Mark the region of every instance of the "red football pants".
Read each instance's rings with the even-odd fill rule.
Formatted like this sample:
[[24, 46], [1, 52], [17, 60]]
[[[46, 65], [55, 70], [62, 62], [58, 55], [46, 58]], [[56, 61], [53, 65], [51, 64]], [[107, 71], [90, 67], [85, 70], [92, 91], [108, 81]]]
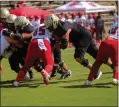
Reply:
[[44, 44], [47, 49], [45, 52], [45, 50], [41, 50], [38, 45], [38, 41], [39, 40], [35, 39], [31, 41], [28, 48], [27, 54], [25, 60], [25, 64], [22, 69], [23, 71], [27, 71], [30, 67], [32, 67], [36, 59], [40, 58], [43, 62], [45, 67], [44, 68], [45, 71], [49, 73], [50, 72], [52, 71], [54, 63], [52, 55], [51, 48], [50, 44], [48, 40], [43, 40]]
[[98, 54], [96, 60], [98, 62], [106, 63], [109, 57], [110, 59], [111, 57], [112, 62], [114, 66], [118, 66], [118, 40], [106, 40], [102, 41], [102, 42], [99, 48]]

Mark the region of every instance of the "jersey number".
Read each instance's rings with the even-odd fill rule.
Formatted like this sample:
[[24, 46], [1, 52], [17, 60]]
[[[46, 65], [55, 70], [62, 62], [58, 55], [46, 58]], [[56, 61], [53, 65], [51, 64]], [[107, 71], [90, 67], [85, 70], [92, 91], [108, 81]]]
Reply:
[[111, 34], [115, 34], [117, 29], [119, 28], [117, 27], [115, 27], [111, 29], [110, 32]]

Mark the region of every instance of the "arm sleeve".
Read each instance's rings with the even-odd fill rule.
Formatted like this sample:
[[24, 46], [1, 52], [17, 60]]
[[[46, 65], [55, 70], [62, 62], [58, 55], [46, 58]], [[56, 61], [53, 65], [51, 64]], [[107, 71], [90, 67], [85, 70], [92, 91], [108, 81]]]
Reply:
[[9, 31], [7, 30], [3, 30], [3, 32], [2, 32], [4, 36], [11, 37], [11, 33], [13, 35], [13, 39], [16, 40], [21, 40], [22, 38], [23, 37], [19, 34], [13, 34]]
[[62, 39], [61, 41], [61, 45], [60, 45], [62, 49], [66, 49], [68, 46], [68, 41], [66, 39]]

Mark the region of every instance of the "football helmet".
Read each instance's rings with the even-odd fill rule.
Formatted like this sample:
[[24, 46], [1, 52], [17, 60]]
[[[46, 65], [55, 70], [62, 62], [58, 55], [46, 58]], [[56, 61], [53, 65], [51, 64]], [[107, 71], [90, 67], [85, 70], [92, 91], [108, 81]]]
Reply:
[[9, 23], [14, 23], [14, 22], [17, 17], [16, 15], [12, 14], [11, 14], [6, 18], [6, 22]]
[[46, 17], [44, 21], [44, 25], [45, 23], [46, 28], [50, 28], [55, 29], [57, 28], [59, 19], [56, 15], [52, 14], [47, 16]]
[[17, 26], [21, 27], [28, 24], [29, 22], [29, 21], [26, 17], [22, 16], [18, 16], [14, 21], [14, 23], [15, 27], [19, 27]]
[[5, 8], [1, 8], [0, 11], [0, 18], [6, 18], [10, 15], [9, 10]]

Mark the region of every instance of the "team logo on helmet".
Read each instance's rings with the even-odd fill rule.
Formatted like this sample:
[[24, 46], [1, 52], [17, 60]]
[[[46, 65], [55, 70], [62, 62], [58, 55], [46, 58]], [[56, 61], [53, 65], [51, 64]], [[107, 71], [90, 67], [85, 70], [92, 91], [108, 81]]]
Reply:
[[52, 14], [50, 15], [48, 15], [45, 19], [44, 23], [45, 23], [46, 28], [53, 27], [51, 28], [56, 29], [57, 28], [59, 19], [56, 15]]

